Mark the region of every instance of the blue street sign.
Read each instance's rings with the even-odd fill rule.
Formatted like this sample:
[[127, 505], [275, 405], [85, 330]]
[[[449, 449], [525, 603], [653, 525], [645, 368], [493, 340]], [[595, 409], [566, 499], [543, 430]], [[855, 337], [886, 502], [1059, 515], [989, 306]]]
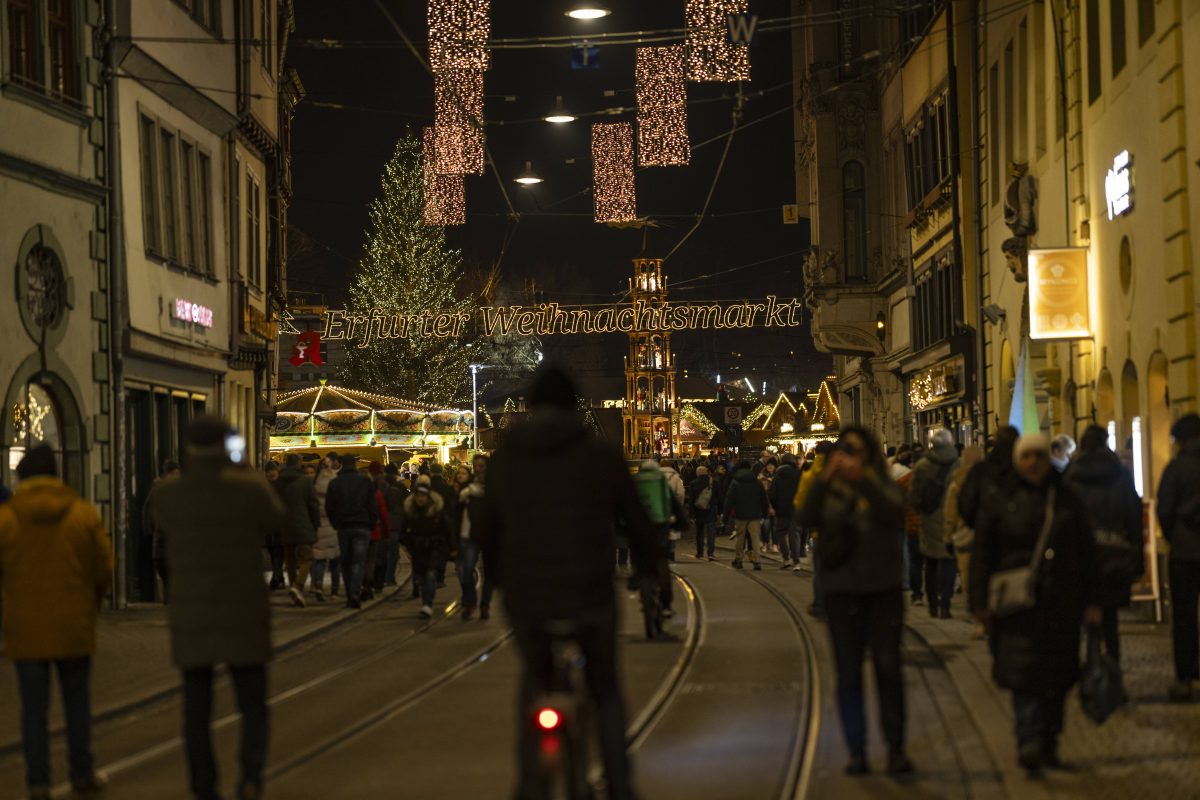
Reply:
[[758, 16], [751, 14], [731, 14], [727, 16], [728, 32], [728, 41], [732, 44], [753, 44], [757, 35]]
[[598, 69], [600, 66], [600, 47], [588, 45], [583, 45], [576, 46], [572, 47], [571, 64], [572, 69]]

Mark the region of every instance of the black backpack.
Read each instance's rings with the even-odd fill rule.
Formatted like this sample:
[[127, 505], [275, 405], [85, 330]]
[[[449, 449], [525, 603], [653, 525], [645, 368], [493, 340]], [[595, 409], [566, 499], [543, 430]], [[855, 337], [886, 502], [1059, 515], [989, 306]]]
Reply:
[[941, 466], [934, 478], [924, 484], [918, 499], [918, 508], [920, 512], [927, 515], [935, 513], [940, 507], [945, 494], [947, 479], [954, 462]]

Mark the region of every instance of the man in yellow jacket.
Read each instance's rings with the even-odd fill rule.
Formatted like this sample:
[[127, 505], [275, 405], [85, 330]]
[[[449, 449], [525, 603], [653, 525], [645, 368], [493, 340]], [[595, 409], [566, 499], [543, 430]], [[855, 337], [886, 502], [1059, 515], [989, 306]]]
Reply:
[[99, 604], [109, 587], [112, 571], [112, 551], [98, 511], [57, 477], [56, 457], [48, 445], [37, 445], [27, 453], [16, 468], [20, 482], [9, 502], [0, 507], [0, 583], [5, 651], [16, 667], [22, 708], [21, 725], [28, 791], [31, 800], [50, 797], [50, 759], [47, 723], [52, 664], [57, 668], [67, 729], [70, 777], [76, 796], [90, 797], [103, 791], [104, 779], [95, 772], [91, 747], [90, 673], [91, 657], [95, 651], [95, 627]]

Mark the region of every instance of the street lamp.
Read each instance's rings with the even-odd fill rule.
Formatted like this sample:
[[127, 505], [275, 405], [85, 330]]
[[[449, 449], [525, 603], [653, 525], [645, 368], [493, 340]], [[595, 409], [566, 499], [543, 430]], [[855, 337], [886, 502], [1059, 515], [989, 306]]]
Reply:
[[561, 95], [557, 96], [555, 106], [551, 113], [544, 117], [544, 121], [554, 124], [564, 124], [572, 122], [576, 120], [575, 116], [565, 109]]
[[478, 406], [477, 383], [477, 372], [480, 366], [476, 364], [471, 364], [470, 367], [472, 383], [472, 404], [473, 408], [472, 425], [472, 450], [478, 453]]
[[532, 169], [531, 162], [527, 161], [525, 165], [525, 171], [513, 180], [518, 183], [524, 186], [530, 186], [542, 183], [544, 180], [534, 173]]
[[573, 19], [584, 21], [589, 21], [602, 18], [611, 14], [610, 10], [604, 7], [594, 3], [581, 2], [575, 5], [572, 9], [565, 12], [565, 15]]

